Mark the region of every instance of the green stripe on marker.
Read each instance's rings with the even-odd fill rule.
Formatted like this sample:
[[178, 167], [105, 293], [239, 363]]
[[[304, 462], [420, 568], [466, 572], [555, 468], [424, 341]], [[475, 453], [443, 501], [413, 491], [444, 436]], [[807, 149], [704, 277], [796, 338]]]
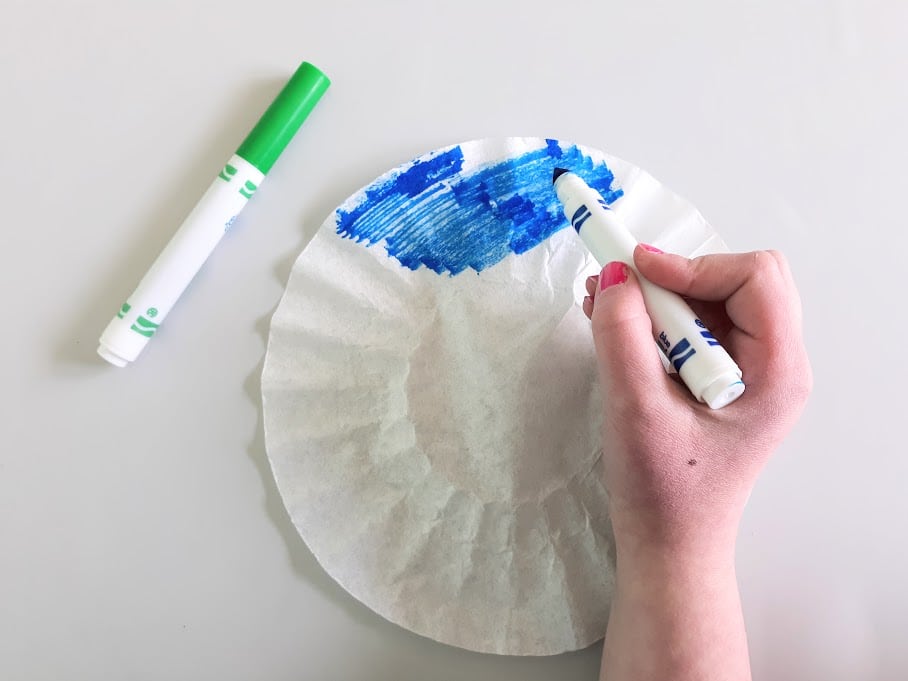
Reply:
[[136, 332], [141, 335], [149, 338], [153, 336], [156, 330], [155, 328], [148, 328], [150, 329], [140, 328], [137, 324], [133, 324], [130, 328], [131, 330]]
[[219, 178], [229, 182], [232, 178], [237, 172], [237, 168], [228, 163], [224, 168], [219, 174]]
[[256, 191], [257, 187], [258, 186], [248, 179], [244, 184], [244, 186], [239, 190], [240, 194], [247, 198], [251, 198], [252, 194]]

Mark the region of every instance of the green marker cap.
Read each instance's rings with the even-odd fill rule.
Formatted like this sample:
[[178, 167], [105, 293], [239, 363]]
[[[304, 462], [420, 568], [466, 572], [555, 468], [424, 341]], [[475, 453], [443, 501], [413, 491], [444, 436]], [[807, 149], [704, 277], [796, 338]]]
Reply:
[[303, 62], [262, 116], [238, 149], [236, 153], [266, 175], [275, 162], [329, 86], [331, 81], [319, 69], [307, 62]]

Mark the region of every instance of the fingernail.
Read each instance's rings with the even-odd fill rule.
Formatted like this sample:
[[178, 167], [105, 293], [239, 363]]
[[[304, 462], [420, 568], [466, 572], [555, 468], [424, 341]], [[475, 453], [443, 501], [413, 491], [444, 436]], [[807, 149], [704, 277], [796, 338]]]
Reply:
[[592, 275], [587, 278], [587, 283], [593, 283], [596, 281], [597, 277], [597, 275]]
[[665, 252], [660, 249], [654, 246], [647, 244], [641, 243], [640, 246], [645, 250], [649, 252], [658, 254], [662, 254]]
[[614, 261], [607, 264], [602, 270], [599, 278], [600, 284], [600, 290], [604, 290], [612, 286], [625, 283], [628, 277], [628, 269], [624, 262]]

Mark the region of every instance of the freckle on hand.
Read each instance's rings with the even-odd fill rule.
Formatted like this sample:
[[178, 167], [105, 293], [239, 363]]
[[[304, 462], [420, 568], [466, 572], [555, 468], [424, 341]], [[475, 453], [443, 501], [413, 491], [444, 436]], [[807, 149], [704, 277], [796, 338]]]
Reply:
[[697, 464], [697, 460], [695, 459], [691, 459], [687, 462], [689, 466], [694, 466]]

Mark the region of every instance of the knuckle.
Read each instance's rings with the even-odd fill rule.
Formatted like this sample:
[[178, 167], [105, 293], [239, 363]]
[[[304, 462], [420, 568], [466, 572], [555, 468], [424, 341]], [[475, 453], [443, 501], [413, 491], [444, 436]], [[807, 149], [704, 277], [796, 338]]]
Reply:
[[785, 274], [788, 269], [787, 259], [781, 252], [774, 250], [764, 250], [752, 252], [752, 269], [756, 277], [769, 281], [784, 283], [786, 276]]
[[689, 261], [689, 265], [684, 272], [685, 279], [684, 283], [688, 287], [708, 273], [710, 266], [709, 256], [699, 256]]
[[751, 253], [752, 263], [752, 268], [754, 272], [760, 275], [770, 275], [779, 272], [778, 263], [772, 255], [770, 251], [755, 251]]
[[780, 354], [770, 365], [770, 373], [774, 378], [775, 388], [768, 391], [774, 395], [773, 401], [779, 406], [786, 405], [790, 408], [794, 408], [798, 413], [806, 403], [813, 390], [814, 384], [813, 372], [809, 360], [803, 347], [788, 346], [784, 355]]
[[786, 256], [780, 251], [774, 249], [770, 249], [765, 251], [776, 263], [780, 270], [784, 270], [788, 269], [788, 260]]
[[642, 298], [635, 293], [625, 285], [599, 292], [596, 297], [592, 322], [594, 333], [610, 333], [633, 334], [637, 331], [636, 327], [649, 319]]
[[766, 252], [768, 252], [775, 262], [782, 280], [789, 283], [788, 284], [790, 288], [794, 289], [792, 271], [787, 257], [780, 251], [772, 249]]
[[608, 335], [613, 324], [612, 320], [606, 315], [601, 313], [597, 314], [594, 312], [591, 317], [591, 326], [593, 334], [595, 338], [607, 338]]
[[594, 338], [607, 345], [614, 346], [637, 347], [635, 345], [644, 343], [649, 339], [651, 326], [651, 322], [648, 317], [635, 311], [621, 310], [613, 310], [606, 313], [594, 314], [591, 321]]

